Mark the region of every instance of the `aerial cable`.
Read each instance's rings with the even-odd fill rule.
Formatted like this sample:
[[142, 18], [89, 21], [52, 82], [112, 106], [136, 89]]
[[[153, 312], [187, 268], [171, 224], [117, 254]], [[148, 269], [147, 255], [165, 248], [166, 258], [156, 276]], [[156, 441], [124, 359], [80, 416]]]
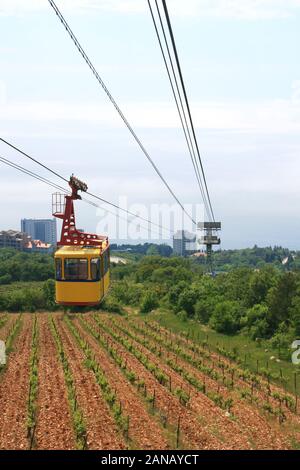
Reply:
[[61, 179], [68, 183], [68, 180], [48, 167], [34, 158], [12, 144], [2, 138], [0, 138], [0, 141], [4, 142], [4, 143], [23, 155], [36, 163], [56, 176]]
[[196, 223], [192, 217], [186, 210], [165, 179], [152, 159], [140, 140], [129, 122], [123, 113], [95, 68], [73, 32], [66, 21], [64, 17], [53, 0], [48, 0], [51, 6], [60, 20], [81, 55], [97, 80], [105, 92], [111, 102], [120, 116], [126, 126], [132, 135], [142, 151], [152, 166], [157, 174], [164, 184], [170, 193], [182, 210], [189, 218], [195, 225]]
[[[25, 174], [34, 178], [35, 179], [63, 192], [66, 194], [70, 194], [72, 192], [43, 177], [5, 158], [0, 156], [0, 161], [5, 164]], [[106, 211], [116, 217], [127, 222], [127, 224], [134, 222], [136, 224], [134, 220], [129, 221], [129, 220], [110, 210], [101, 206], [86, 198], [82, 198], [83, 201], [88, 204]], [[139, 227], [145, 231], [149, 231], [149, 229], [139, 223]], [[160, 235], [158, 232], [154, 232], [151, 228], [151, 233], [155, 234]], [[136, 214], [135, 217], [139, 217]]]
[[167, 7], [166, 0], [162, 0], [162, 2], [171, 39], [179, 75], [184, 95], [187, 109], [191, 125], [191, 127], [195, 143], [199, 161], [203, 178], [204, 184], [206, 189], [208, 201], [211, 213], [213, 219], [215, 222], [214, 213], [212, 207], [204, 170], [202, 162], [198, 144], [194, 127], [190, 109], [186, 91], [177, 51], [175, 40]]
[[[87, 191], [86, 194], [99, 200], [104, 203], [109, 205], [119, 210], [124, 212], [133, 217], [138, 218], [152, 225], [157, 227], [170, 233], [174, 233], [174, 231], [169, 228], [167, 228], [160, 224], [155, 223], [150, 220], [128, 210], [121, 207], [116, 204], [109, 201], [101, 197]], [[61, 175], [50, 168], [46, 166], [42, 163], [11, 143], [7, 141], [0, 137], [0, 140], [13, 149], [42, 167], [45, 168], [53, 174], [60, 178], [68, 183], [70, 181]], [[65, 189], [60, 186], [56, 185], [59, 189], [66, 191]], [[17, 166], [19, 165], [13, 164]], [[35, 174], [35, 176], [39, 176]], [[25, 170], [28, 171], [30, 170]], [[38, 177], [41, 178], [43, 177]], [[51, 183], [54, 184], [56, 183]]]
[[172, 59], [161, 16], [157, 1], [155, 0], [156, 7], [160, 22], [169, 59], [176, 88], [180, 103], [181, 111], [179, 107], [178, 99], [176, 95], [168, 64], [166, 58], [157, 26], [155, 18], [150, 1], [148, 0], [148, 4], [152, 19], [158, 41], [164, 62], [171, 87], [179, 116], [191, 159], [202, 198], [208, 215], [210, 214], [210, 210], [208, 206], [205, 193], [202, 182], [193, 144], [182, 100], [176, 75], [174, 68]]
[[58, 189], [66, 193], [70, 193], [66, 189], [47, 179], [19, 165], [10, 161], [5, 158], [0, 156], [0, 161], [11, 167], [36, 179], [49, 185], [56, 189]]

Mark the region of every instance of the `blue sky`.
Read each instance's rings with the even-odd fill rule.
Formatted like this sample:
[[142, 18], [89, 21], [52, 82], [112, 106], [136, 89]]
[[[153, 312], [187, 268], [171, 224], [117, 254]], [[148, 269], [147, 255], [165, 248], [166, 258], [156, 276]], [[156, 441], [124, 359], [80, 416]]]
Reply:
[[[299, 187], [300, 153], [300, 66], [299, 62], [300, 26], [300, 0], [191, 0], [185, 1], [169, 0], [168, 4], [216, 217], [223, 222], [222, 248], [277, 244], [300, 249]], [[46, 0], [0, 0], [0, 134], [66, 176], [73, 172], [87, 182], [91, 191], [117, 203], [120, 197], [127, 196], [129, 204], [173, 203], [170, 196], [135, 143], [66, 34]], [[75, 1], [57, 0], [59, 6], [113, 95], [142, 140], [145, 146], [176, 193], [184, 203], [201, 203], [195, 179], [145, 0], [79, 0]], [[0, 192], [1, 228], [18, 228], [21, 217], [50, 217], [51, 189], [0, 164]], [[94, 208], [83, 204], [78, 206], [78, 224], [91, 231], [96, 229], [98, 221]], [[39, 172], [35, 166], [0, 144], [0, 155]]]

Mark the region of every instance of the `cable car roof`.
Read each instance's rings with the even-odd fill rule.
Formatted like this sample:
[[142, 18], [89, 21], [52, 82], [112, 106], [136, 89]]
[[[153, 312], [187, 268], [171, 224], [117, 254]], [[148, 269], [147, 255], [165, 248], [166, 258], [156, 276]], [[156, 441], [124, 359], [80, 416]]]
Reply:
[[104, 246], [102, 246], [102, 251], [99, 245], [99, 247], [91, 246], [92, 247], [81, 246], [63, 246], [58, 249], [55, 254], [55, 258], [56, 257], [63, 255], [72, 256], [77, 257], [81, 255], [95, 256], [99, 256], [103, 250], [103, 248], [107, 248], [108, 245]]

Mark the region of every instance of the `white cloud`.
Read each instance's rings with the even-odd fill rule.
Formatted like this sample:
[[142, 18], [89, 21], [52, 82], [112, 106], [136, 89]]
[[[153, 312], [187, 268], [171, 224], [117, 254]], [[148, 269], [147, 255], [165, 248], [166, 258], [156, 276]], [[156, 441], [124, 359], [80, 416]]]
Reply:
[[[296, 11], [300, 9], [300, 0], [189, 0], [186, 3], [181, 0], [169, 0], [168, 4], [171, 15], [177, 16], [231, 18], [249, 20], [284, 18], [292, 16]], [[79, 13], [97, 10], [108, 11], [122, 13], [146, 13], [148, 8], [146, 1], [140, 0], [57, 0], [57, 6], [63, 11]], [[47, 0], [0, 0], [0, 14], [15, 15], [30, 13], [37, 11], [45, 11], [51, 7], [48, 4]]]
[[[269, 101], [255, 102], [192, 102], [191, 107], [196, 127], [204, 129], [234, 130], [262, 132], [287, 133], [300, 133], [300, 101], [294, 99], [288, 100], [278, 99]], [[96, 123], [107, 128], [119, 128], [125, 126], [110, 103], [104, 104], [79, 103], [73, 104], [52, 101], [12, 102], [7, 101], [0, 106], [0, 117], [7, 125], [9, 121], [24, 121], [51, 122], [56, 121], [73, 122]], [[130, 123], [136, 128], [176, 128], [180, 127], [179, 119], [173, 104], [166, 102], [140, 102], [136, 103], [128, 102], [121, 105]]]

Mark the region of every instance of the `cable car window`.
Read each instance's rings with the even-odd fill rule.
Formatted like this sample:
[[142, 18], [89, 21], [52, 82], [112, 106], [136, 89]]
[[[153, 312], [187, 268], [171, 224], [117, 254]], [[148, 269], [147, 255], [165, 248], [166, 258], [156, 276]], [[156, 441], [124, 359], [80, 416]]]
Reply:
[[91, 279], [94, 280], [99, 281], [101, 277], [100, 272], [100, 258], [95, 258], [91, 259]]
[[106, 274], [108, 270], [108, 255], [107, 251], [105, 251], [103, 256], [104, 268], [104, 274]]
[[68, 280], [87, 280], [88, 278], [88, 259], [70, 258], [69, 259], [65, 259], [64, 270], [65, 279]]
[[62, 278], [62, 260], [58, 258], [56, 258], [55, 261], [55, 276], [56, 280], [61, 280]]

